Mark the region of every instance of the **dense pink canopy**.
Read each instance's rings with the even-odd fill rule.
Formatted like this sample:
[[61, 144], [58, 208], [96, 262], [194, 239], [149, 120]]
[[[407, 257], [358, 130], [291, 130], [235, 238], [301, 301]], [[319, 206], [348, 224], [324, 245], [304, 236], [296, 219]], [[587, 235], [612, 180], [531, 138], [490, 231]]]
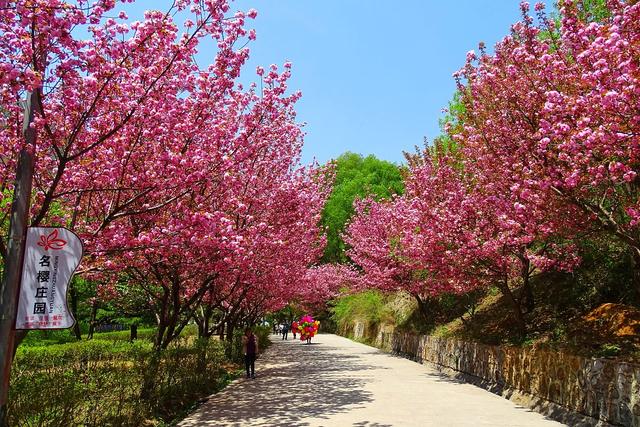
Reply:
[[542, 4], [535, 5], [540, 26], [535, 26], [527, 3], [522, 3], [523, 18], [489, 55], [482, 45], [480, 55], [469, 51], [465, 67], [456, 73], [461, 104], [454, 117], [455, 123], [446, 127], [450, 141], [448, 150], [430, 146], [425, 153], [411, 157], [404, 195], [387, 202], [360, 201], [345, 238], [351, 249], [348, 256], [362, 269], [364, 284], [386, 290], [402, 289], [418, 295], [437, 295], [443, 292], [465, 292], [486, 283], [498, 283], [507, 294], [511, 285], [523, 285], [526, 293], [531, 275], [548, 269], [571, 270], [580, 262], [573, 242], [583, 233], [605, 229], [639, 253], [637, 180], [640, 121], [640, 80], [640, 4], [636, 2], [609, 1], [611, 16], [598, 23], [581, 20], [578, 5], [566, 0], [561, 11], [561, 29], [545, 17]]
[[[255, 38], [255, 32], [247, 27], [247, 20], [257, 17], [255, 10], [231, 14], [228, 0], [179, 0], [167, 11], [147, 11], [143, 20], [131, 23], [113, 0], [86, 1], [36, 0], [29, 2], [5, 1], [0, 8], [0, 75], [0, 151], [4, 166], [0, 172], [0, 206], [4, 219], [8, 214], [17, 154], [25, 143], [21, 134], [22, 102], [28, 91], [36, 91], [39, 98], [35, 127], [38, 139], [33, 151], [36, 159], [31, 225], [63, 225], [73, 228], [84, 240], [87, 255], [81, 270], [99, 281], [142, 286], [159, 316], [185, 317], [201, 301], [249, 310], [278, 308], [296, 295], [295, 282], [300, 281], [322, 252], [324, 241], [318, 228], [319, 216], [329, 190], [330, 174], [315, 166], [304, 168], [299, 165], [304, 135], [293, 108], [301, 93], [288, 90], [291, 64], [256, 69], [255, 79], [260, 83], [245, 87], [237, 80], [249, 56], [248, 43]], [[203, 44], [215, 51], [209, 65], [198, 64], [194, 58]], [[114, 287], [104, 286], [103, 292], [115, 297]], [[181, 24], [172, 18], [179, 13]]]

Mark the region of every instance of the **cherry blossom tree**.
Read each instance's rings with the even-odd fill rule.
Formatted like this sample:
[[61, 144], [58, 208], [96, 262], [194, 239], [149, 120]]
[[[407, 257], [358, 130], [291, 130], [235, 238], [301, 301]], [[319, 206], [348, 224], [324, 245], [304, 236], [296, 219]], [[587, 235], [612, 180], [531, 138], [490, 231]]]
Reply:
[[[202, 301], [246, 312], [248, 301], [262, 301], [253, 305], [269, 308], [274, 302], [264, 303], [262, 296], [289, 292], [282, 277], [301, 278], [323, 249], [317, 217], [326, 196], [327, 182], [315, 170], [298, 168], [303, 133], [295, 120], [294, 104], [301, 95], [287, 90], [291, 65], [257, 69], [260, 89], [254, 83], [247, 90], [237, 80], [250, 52], [245, 46], [256, 34], [245, 28], [246, 18], [255, 18], [256, 11], [230, 13], [227, 0], [176, 1], [168, 12], [148, 11], [141, 22], [128, 23], [125, 12], [115, 16], [116, 2], [106, 0], [93, 3], [38, 0], [33, 2], [4, 2], [0, 11], [0, 30], [7, 35], [0, 43], [2, 122], [0, 134], [4, 166], [0, 186], [3, 199], [10, 193], [17, 154], [23, 143], [19, 130], [22, 114], [19, 100], [30, 90], [38, 96], [35, 190], [31, 224], [65, 225], [73, 227], [84, 239], [89, 254], [82, 271], [112, 282], [101, 289], [101, 295], [114, 295], [113, 283], [125, 281], [143, 289], [158, 318], [157, 348], [164, 348], [176, 337]], [[194, 60], [200, 44], [214, 44], [212, 64], [201, 68]], [[181, 29], [174, 19], [176, 13], [186, 17]], [[4, 242], [0, 251], [5, 256]]]
[[301, 301], [303, 308], [308, 312], [317, 312], [326, 308], [327, 302], [339, 296], [341, 292], [356, 288], [359, 279], [358, 273], [352, 266], [345, 264], [320, 264], [307, 269], [303, 278], [297, 288], [297, 300]]
[[320, 213], [330, 190], [332, 174], [328, 170], [313, 168], [291, 169], [280, 177], [274, 175], [274, 168], [265, 162], [262, 179], [247, 187], [241, 197], [248, 197], [241, 212], [236, 213], [235, 229], [241, 236], [243, 250], [228, 258], [228, 267], [218, 285], [230, 295], [224, 301], [225, 320], [229, 333], [243, 318], [249, 323], [266, 312], [279, 310], [299, 295], [299, 285], [305, 274], [308, 266], [316, 263], [324, 248], [325, 240], [319, 227]]
[[[513, 26], [512, 34], [496, 45], [494, 54], [489, 54], [481, 47], [481, 56], [469, 53], [467, 64], [457, 75], [464, 108], [460, 121], [465, 124], [456, 136], [458, 142], [466, 147], [468, 160], [474, 156], [481, 168], [496, 175], [492, 182], [508, 182], [513, 194], [513, 207], [537, 224], [542, 225], [535, 217], [544, 213], [546, 225], [559, 230], [567, 225], [562, 222], [568, 217], [582, 216], [586, 229], [600, 228], [614, 236], [629, 247], [638, 266], [638, 250], [637, 143], [640, 120], [637, 109], [639, 68], [637, 54], [640, 37], [639, 25], [640, 7], [637, 2], [612, 1], [608, 3], [610, 16], [597, 23], [584, 20], [577, 2], [562, 2], [560, 29], [544, 16], [542, 4], [536, 5], [540, 26], [528, 14], [528, 4], [522, 3], [524, 19]], [[543, 29], [550, 37], [539, 37]]]
[[[509, 179], [487, 170], [488, 166], [478, 167], [478, 155], [471, 157], [472, 152], [465, 147], [464, 156], [454, 159], [446, 156], [434, 157], [430, 149], [419, 155], [409, 156], [409, 173], [405, 182], [406, 191], [403, 196], [386, 203], [368, 202], [360, 207], [358, 216], [349, 227], [347, 241], [352, 247], [350, 255], [363, 270], [366, 285], [389, 291], [405, 290], [415, 297], [425, 315], [429, 299], [445, 293], [465, 294], [479, 287], [496, 284], [512, 304], [517, 321], [522, 331], [526, 330], [523, 309], [531, 310], [533, 306], [533, 295], [529, 280], [535, 273], [553, 268], [569, 270], [578, 262], [571, 250], [567, 250], [566, 239], [573, 237], [571, 223], [560, 219], [575, 219], [559, 208], [555, 209], [548, 197], [535, 204], [531, 199], [519, 201], [516, 189]], [[521, 296], [517, 297], [511, 290], [520, 287]]]

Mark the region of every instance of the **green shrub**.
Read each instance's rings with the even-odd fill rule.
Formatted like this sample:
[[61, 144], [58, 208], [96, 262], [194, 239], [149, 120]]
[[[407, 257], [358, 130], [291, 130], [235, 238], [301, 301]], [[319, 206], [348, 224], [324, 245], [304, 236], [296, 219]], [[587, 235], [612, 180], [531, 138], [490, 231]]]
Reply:
[[267, 326], [255, 326], [254, 329], [254, 333], [257, 337], [260, 351], [261, 352], [270, 346], [271, 342], [269, 338], [271, 331], [271, 327]]
[[121, 339], [110, 340], [100, 339], [50, 346], [25, 346], [18, 349], [13, 367], [9, 397], [9, 418], [11, 426], [137, 426], [148, 420], [157, 419], [170, 420], [193, 404], [197, 399], [221, 388], [228, 379], [226, 372], [222, 368], [224, 361], [223, 347], [217, 340], [201, 341], [190, 337], [178, 341], [168, 349], [155, 353], [149, 340], [141, 340], [131, 343]]
[[[63, 330], [38, 330], [30, 331], [20, 344], [20, 347], [46, 346], [56, 344], [61, 344], [78, 342], [70, 328]], [[130, 337], [130, 330], [106, 332], [95, 332], [93, 340], [125, 341], [129, 341]], [[153, 341], [156, 332], [156, 328], [138, 328], [138, 339]], [[198, 332], [192, 327], [186, 327], [180, 336], [190, 336]]]
[[602, 344], [596, 354], [597, 356], [604, 357], [614, 357], [618, 355], [621, 351], [621, 347], [615, 344]]
[[39, 346], [57, 344], [62, 344], [72, 342], [76, 342], [77, 340], [70, 329], [65, 329], [63, 330], [39, 330], [29, 331], [25, 338], [20, 342], [20, 347]]
[[[96, 332], [93, 339], [98, 340], [123, 341], [129, 341], [131, 333], [130, 330], [121, 330], [123, 331], [101, 332]], [[139, 328], [137, 331], [137, 340], [145, 340], [153, 342], [156, 334], [156, 328]]]
[[385, 300], [384, 296], [381, 292], [374, 290], [368, 290], [366, 291], [345, 296], [336, 300], [333, 307], [331, 308], [332, 318], [336, 323], [339, 329], [344, 331], [351, 327], [355, 320], [359, 320], [369, 324], [377, 324], [386, 315]]

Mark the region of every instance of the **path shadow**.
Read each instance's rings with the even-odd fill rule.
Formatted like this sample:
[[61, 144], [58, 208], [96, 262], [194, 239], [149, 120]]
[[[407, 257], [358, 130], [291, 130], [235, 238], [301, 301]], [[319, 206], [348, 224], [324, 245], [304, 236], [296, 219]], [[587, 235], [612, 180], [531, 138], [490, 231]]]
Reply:
[[393, 427], [392, 425], [388, 424], [382, 424], [375, 422], [364, 421], [360, 422], [357, 422], [352, 424], [352, 426], [356, 427]]
[[[363, 389], [368, 380], [366, 376], [350, 377], [349, 372], [373, 370], [381, 367], [364, 364], [359, 356], [347, 355], [338, 348], [317, 343], [313, 346], [295, 342], [281, 342], [275, 341], [265, 356], [256, 362], [256, 380], [242, 379], [237, 381], [222, 392], [214, 396], [194, 414], [179, 424], [183, 427], [198, 426], [243, 426], [255, 423], [261, 425], [306, 426], [311, 425], [304, 419], [313, 418], [327, 419], [332, 415], [356, 409], [373, 400], [371, 394]], [[358, 424], [369, 427], [384, 427], [374, 424]]]

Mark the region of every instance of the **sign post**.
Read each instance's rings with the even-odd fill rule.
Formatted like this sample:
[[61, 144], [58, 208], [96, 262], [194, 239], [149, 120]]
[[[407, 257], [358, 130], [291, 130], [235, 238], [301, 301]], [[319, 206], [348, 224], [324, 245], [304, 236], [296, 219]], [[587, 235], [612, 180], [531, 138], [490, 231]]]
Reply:
[[35, 90], [26, 98], [23, 131], [25, 143], [19, 154], [13, 200], [10, 216], [10, 229], [4, 275], [0, 292], [0, 427], [5, 427], [7, 423], [7, 403], [10, 371], [13, 358], [14, 336], [14, 325], [17, 307], [17, 301], [23, 262], [25, 238], [27, 229], [33, 178], [34, 162], [34, 152], [36, 143], [37, 131], [31, 126], [39, 103], [39, 92]]

